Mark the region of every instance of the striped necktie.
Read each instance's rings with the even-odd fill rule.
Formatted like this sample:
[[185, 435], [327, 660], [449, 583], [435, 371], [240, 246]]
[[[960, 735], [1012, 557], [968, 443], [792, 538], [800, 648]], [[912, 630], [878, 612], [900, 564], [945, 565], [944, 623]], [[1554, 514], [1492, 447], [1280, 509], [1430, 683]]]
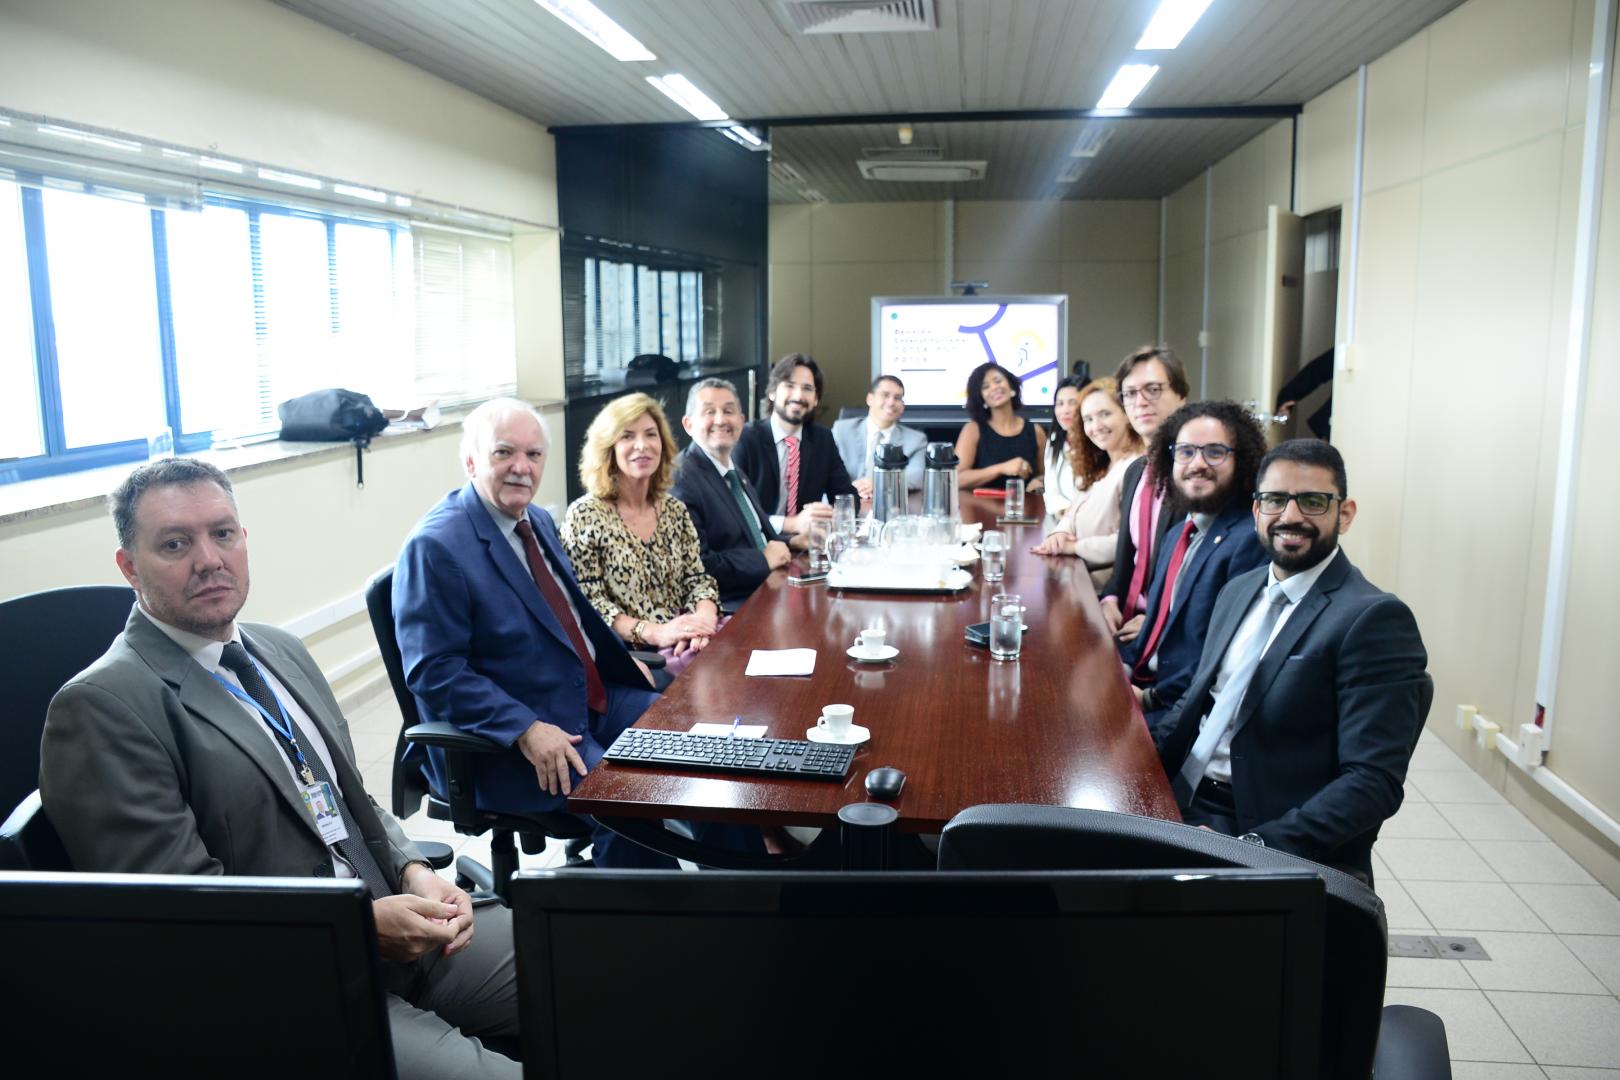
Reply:
[[784, 439], [786, 452], [783, 476], [785, 516], [791, 517], [797, 514], [799, 507], [799, 494], [800, 452], [798, 436], [789, 436]]

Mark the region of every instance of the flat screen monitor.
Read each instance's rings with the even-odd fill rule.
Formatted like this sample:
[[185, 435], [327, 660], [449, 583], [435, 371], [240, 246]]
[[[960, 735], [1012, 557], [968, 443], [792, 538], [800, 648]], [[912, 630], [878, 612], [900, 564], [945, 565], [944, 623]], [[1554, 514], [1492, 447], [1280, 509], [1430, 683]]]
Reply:
[[1065, 375], [1068, 305], [1065, 295], [1007, 295], [959, 297], [873, 297], [871, 303], [873, 376], [894, 375], [904, 383], [907, 407], [963, 406], [967, 377], [977, 365], [992, 360], [1022, 379], [1022, 402], [1029, 406], [1052, 406], [1058, 381]]
[[5, 1028], [0, 1054], [12, 1076], [327, 1076], [392, 1078], [395, 1071], [369, 901], [357, 881], [98, 874], [0, 873], [0, 922], [7, 932]]
[[1308, 1077], [1318, 1073], [1324, 886], [1311, 872], [1235, 870], [977, 873], [696, 873], [597, 870], [521, 873], [511, 883], [526, 1077], [737, 1076], [1179, 1076]]

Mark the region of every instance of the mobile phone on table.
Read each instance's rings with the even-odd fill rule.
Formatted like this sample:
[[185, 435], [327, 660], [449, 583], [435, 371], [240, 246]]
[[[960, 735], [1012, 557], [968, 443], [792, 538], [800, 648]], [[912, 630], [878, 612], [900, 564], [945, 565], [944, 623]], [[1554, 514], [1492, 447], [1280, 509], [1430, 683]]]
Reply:
[[808, 585], [825, 581], [828, 576], [828, 571], [818, 571], [812, 572], [808, 571], [800, 572], [795, 570], [790, 572], [788, 579], [789, 585]]

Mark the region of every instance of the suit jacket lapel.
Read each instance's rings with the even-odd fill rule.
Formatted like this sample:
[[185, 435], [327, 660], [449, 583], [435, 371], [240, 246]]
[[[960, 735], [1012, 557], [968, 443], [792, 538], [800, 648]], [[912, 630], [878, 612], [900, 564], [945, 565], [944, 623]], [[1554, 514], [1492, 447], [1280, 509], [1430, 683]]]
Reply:
[[1234, 731], [1239, 730], [1258, 705], [1281, 670], [1294, 648], [1313, 623], [1332, 602], [1332, 595], [1343, 583], [1348, 574], [1349, 566], [1348, 558], [1341, 552], [1300, 602], [1297, 609], [1291, 613], [1264, 654], [1253, 676], [1234, 725]]
[[285, 757], [273, 743], [259, 721], [246, 712], [242, 704], [184, 650], [136, 610], [126, 626], [126, 638], [132, 647], [176, 692], [182, 705], [193, 715], [223, 733], [251, 760], [298, 818], [318, 838], [319, 834], [287, 769]]
[[470, 483], [462, 491], [461, 504], [497, 572], [507, 583], [533, 617], [572, 652], [572, 644], [545, 601], [527, 567], [512, 548], [504, 533], [495, 524], [475, 489]]
[[1201, 540], [1197, 548], [1183, 565], [1175, 588], [1183, 602], [1174, 604], [1170, 609], [1163, 633], [1167, 635], [1188, 605], [1185, 601], [1196, 586], [1199, 576], [1211, 560], [1233, 524], [1228, 519], [1229, 511], [1219, 516], [1211, 523], [1208, 535]]

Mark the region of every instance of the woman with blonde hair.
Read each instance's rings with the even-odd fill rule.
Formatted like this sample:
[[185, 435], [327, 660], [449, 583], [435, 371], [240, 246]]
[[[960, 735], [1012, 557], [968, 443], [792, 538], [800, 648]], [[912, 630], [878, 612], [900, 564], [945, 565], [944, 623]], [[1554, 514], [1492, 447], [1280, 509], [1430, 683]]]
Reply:
[[656, 648], [668, 658], [666, 673], [672, 677], [682, 671], [718, 628], [718, 585], [701, 564], [698, 534], [684, 505], [669, 493], [677, 452], [672, 433], [658, 402], [642, 392], [610, 400], [596, 416], [587, 431], [579, 460], [579, 477], [587, 492], [567, 508], [561, 535], [583, 592], [604, 620], [631, 648]]
[[1124, 474], [1129, 465], [1146, 449], [1126, 417], [1115, 380], [1106, 377], [1093, 380], [1081, 389], [1078, 396], [1079, 418], [1070, 431], [1069, 449], [1078, 493], [1059, 526], [1032, 550], [1039, 555], [1076, 555], [1084, 560], [1095, 582], [1106, 580], [1113, 563], [1119, 526], [1119, 496]]

